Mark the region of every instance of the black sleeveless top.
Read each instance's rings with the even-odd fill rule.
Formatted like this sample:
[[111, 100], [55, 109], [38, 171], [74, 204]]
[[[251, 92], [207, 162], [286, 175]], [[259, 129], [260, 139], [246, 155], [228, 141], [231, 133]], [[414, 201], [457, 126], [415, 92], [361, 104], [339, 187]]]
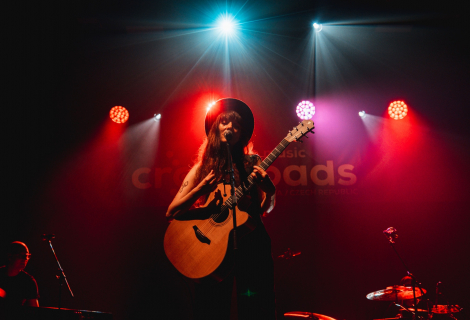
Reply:
[[[263, 213], [261, 209], [261, 191], [257, 185], [254, 185], [245, 196], [241, 198], [238, 203], [238, 207], [249, 214], [255, 226], [255, 229], [240, 239], [240, 243], [241, 247], [245, 247], [249, 250], [255, 250], [259, 253], [264, 252], [270, 256], [271, 252], [271, 240], [266, 230], [261, 217]], [[253, 170], [253, 166], [261, 164], [261, 156], [254, 154], [250, 155], [245, 155], [243, 165], [239, 163], [234, 163], [239, 173], [240, 180], [244, 181]]]

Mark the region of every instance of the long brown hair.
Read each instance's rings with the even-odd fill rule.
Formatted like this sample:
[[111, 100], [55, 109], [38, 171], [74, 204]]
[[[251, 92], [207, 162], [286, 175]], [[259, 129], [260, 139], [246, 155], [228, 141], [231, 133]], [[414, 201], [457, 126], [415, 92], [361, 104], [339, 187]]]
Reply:
[[[232, 146], [231, 151], [234, 163], [243, 163], [245, 154], [252, 154], [252, 149], [253, 145], [249, 141], [250, 137], [248, 137], [244, 129], [243, 120], [237, 112], [231, 111], [220, 113], [214, 122], [206, 138], [199, 149], [198, 157], [196, 165], [199, 165], [195, 178], [196, 185], [198, 184], [213, 170], [218, 180], [221, 180], [225, 175], [225, 171], [227, 168], [227, 151], [225, 146], [220, 139], [220, 135], [219, 124], [223, 121], [236, 121], [240, 126], [240, 138], [238, 142]], [[238, 175], [236, 172], [236, 177], [238, 180]]]

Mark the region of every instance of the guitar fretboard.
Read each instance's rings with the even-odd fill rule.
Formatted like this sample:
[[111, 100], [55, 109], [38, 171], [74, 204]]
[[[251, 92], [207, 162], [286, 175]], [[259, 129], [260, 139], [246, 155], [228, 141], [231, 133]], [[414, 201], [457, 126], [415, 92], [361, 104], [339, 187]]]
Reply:
[[[267, 170], [269, 167], [285, 149], [290, 143], [289, 141], [284, 138], [276, 147], [263, 161], [260, 166], [263, 170]], [[240, 186], [236, 188], [236, 192], [235, 192], [237, 199], [241, 198], [244, 194], [250, 190], [255, 183], [250, 175]], [[230, 196], [224, 203], [221, 207], [220, 213], [224, 211], [232, 206], [232, 199]]]

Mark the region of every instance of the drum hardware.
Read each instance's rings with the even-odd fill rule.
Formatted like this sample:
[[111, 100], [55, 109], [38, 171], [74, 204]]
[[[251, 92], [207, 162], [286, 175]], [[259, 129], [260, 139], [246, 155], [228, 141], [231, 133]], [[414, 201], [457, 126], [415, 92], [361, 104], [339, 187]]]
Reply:
[[447, 314], [460, 312], [463, 308], [462, 308], [457, 305], [434, 305], [432, 309], [432, 312], [436, 314]]
[[321, 320], [337, 320], [333, 318], [325, 315], [314, 313], [298, 311], [293, 311], [295, 312], [289, 312], [284, 314], [284, 317], [287, 318], [297, 319], [298, 318], [310, 319]]
[[289, 248], [288, 247], [287, 251], [277, 257], [279, 259], [283, 259], [288, 260], [292, 258], [301, 254], [301, 252], [299, 251], [294, 251]]

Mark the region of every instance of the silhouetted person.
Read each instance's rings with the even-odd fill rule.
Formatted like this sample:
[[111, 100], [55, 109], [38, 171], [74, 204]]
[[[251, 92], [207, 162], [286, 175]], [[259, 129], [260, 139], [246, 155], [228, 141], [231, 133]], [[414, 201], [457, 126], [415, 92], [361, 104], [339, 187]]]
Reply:
[[23, 242], [15, 241], [8, 246], [8, 256], [7, 265], [0, 267], [0, 306], [5, 307], [30, 306], [37, 307], [39, 306], [38, 299], [38, 288], [35, 279], [24, 270], [29, 260], [31, 255], [28, 248]]

